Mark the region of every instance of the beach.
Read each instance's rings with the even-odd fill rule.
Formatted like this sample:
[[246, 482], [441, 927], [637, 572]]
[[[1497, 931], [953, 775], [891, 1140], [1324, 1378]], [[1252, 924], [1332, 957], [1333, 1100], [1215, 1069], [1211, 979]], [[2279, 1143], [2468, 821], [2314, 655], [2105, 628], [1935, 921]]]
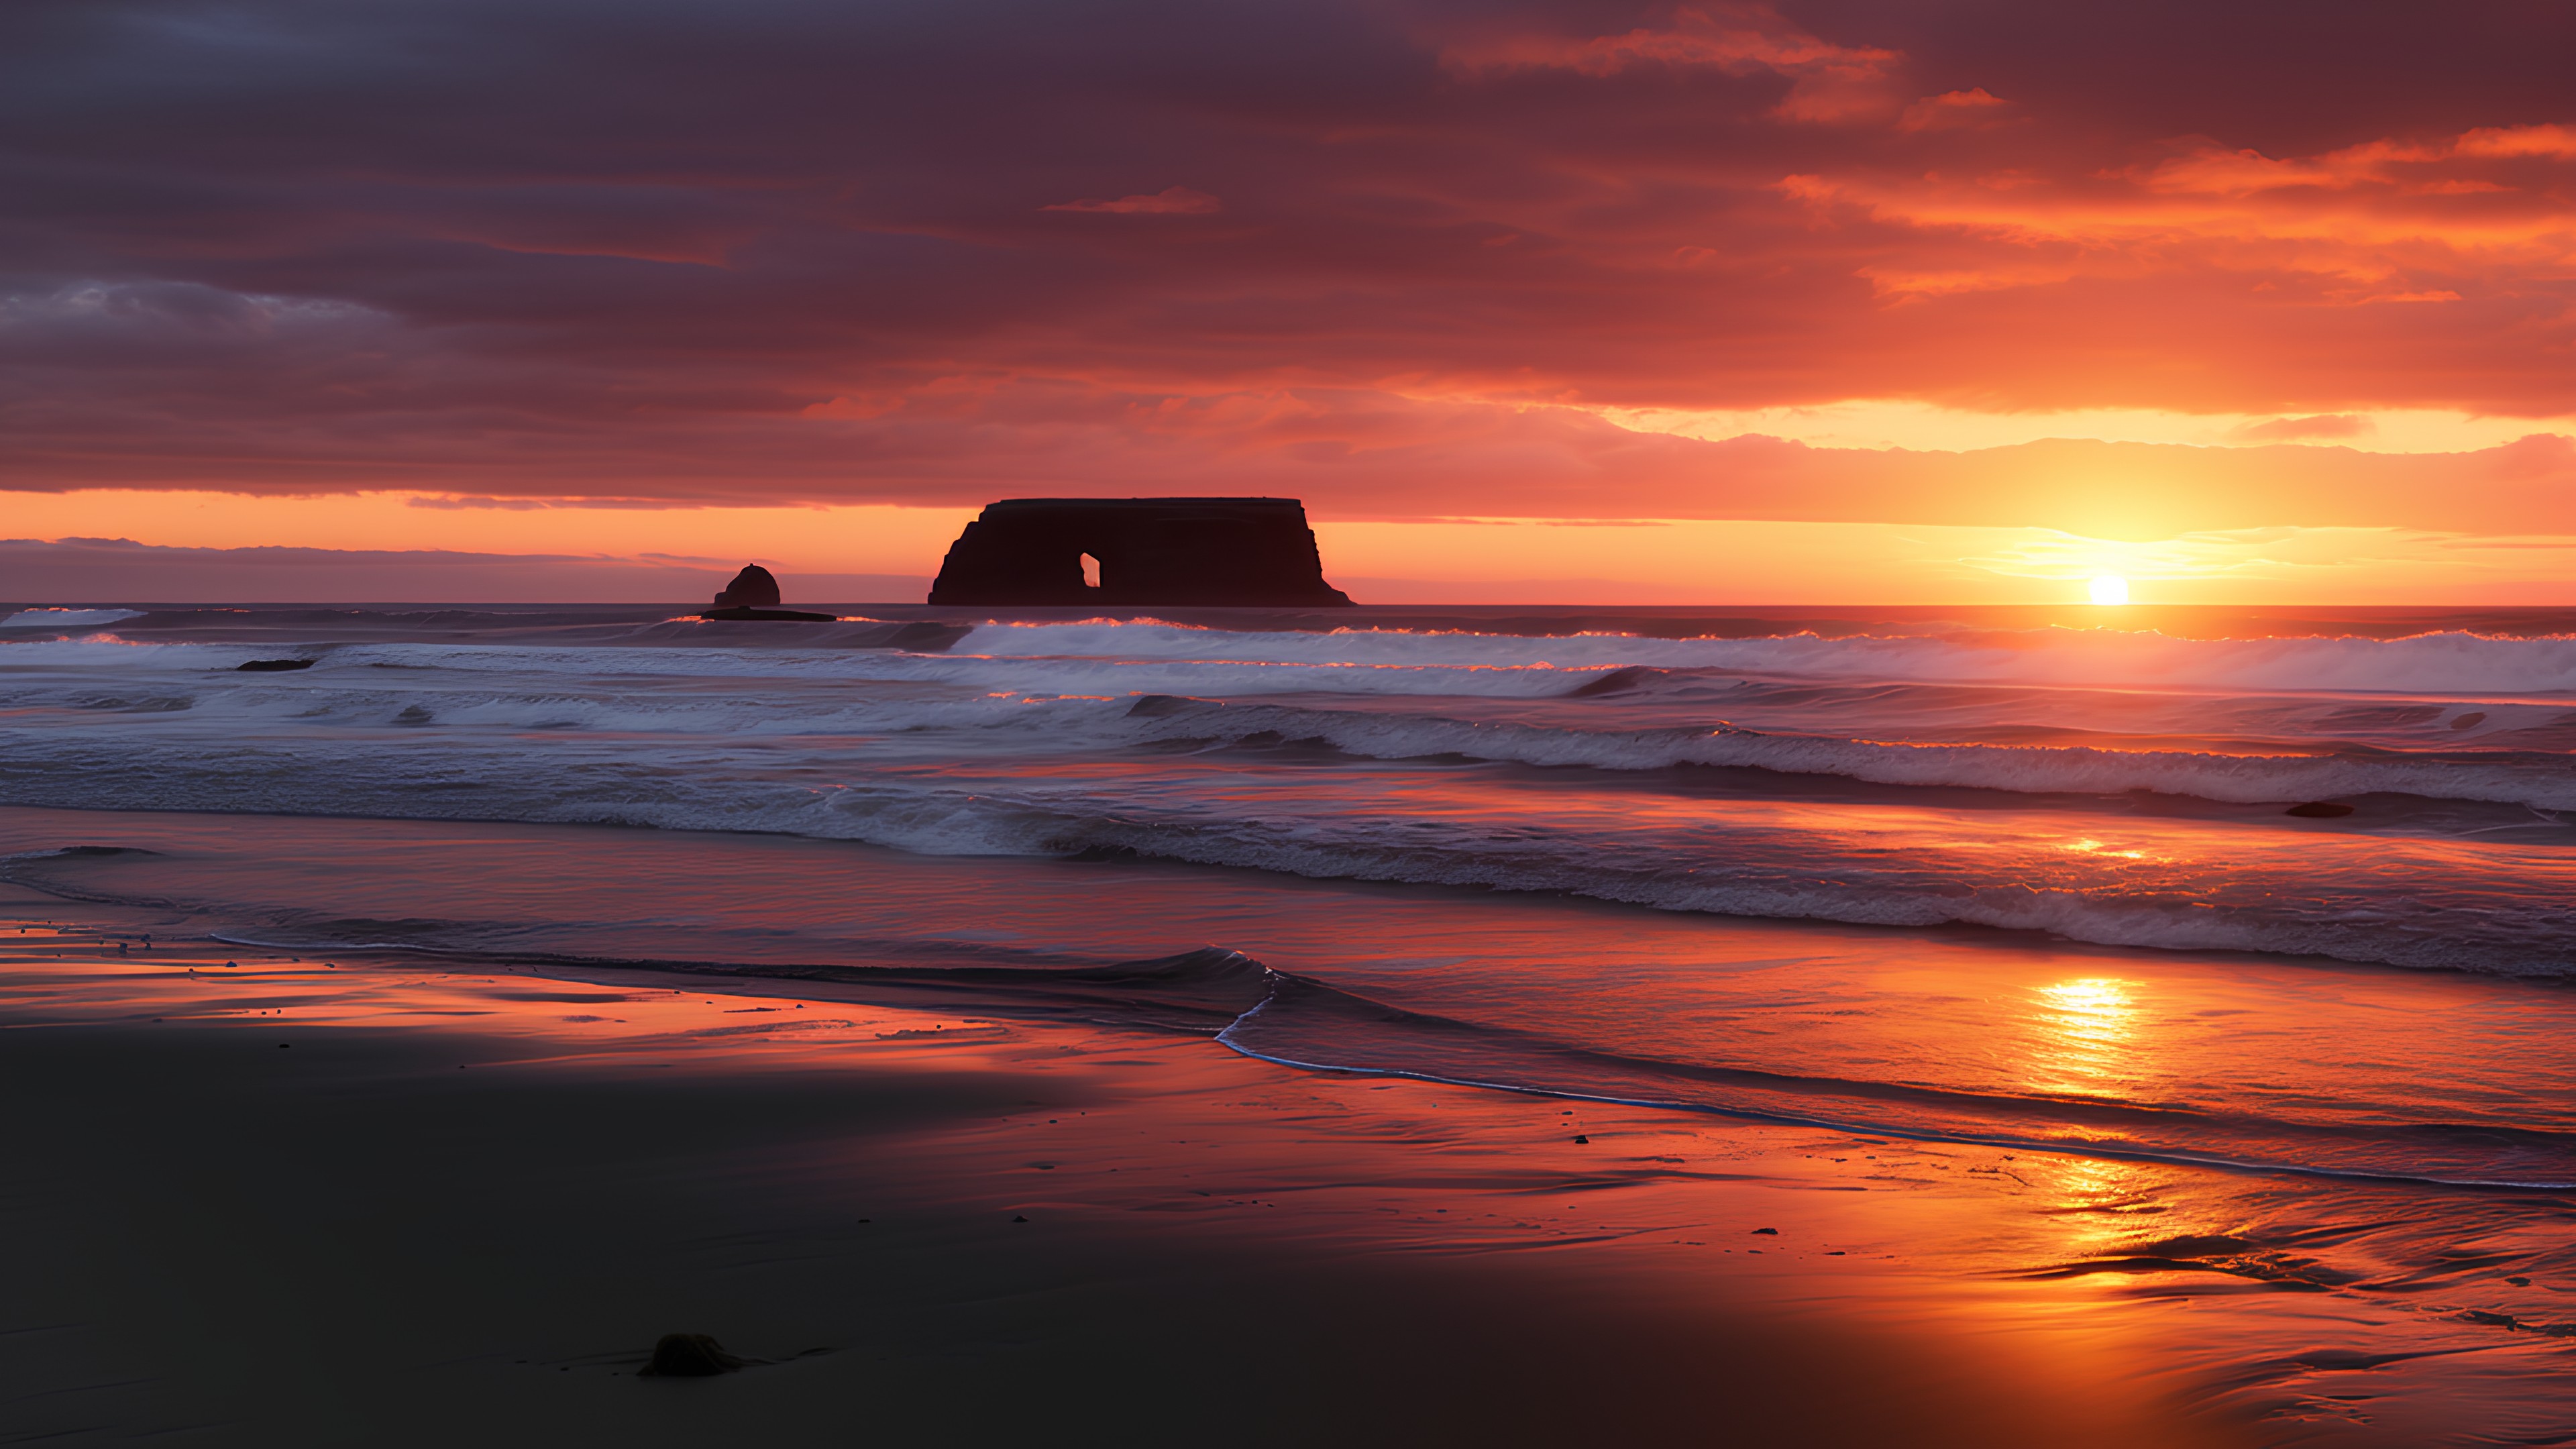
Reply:
[[[2063, 1287], [1948, 1283], [1925, 1263], [1960, 1208], [1915, 1159], [1864, 1185], [1812, 1167], [1813, 1134], [1718, 1128], [1541, 1099], [1283, 1070], [1187, 1038], [809, 1002], [836, 1022], [815, 1032], [740, 1028], [797, 1008], [728, 983], [598, 985], [402, 961], [297, 962], [186, 943], [118, 956], [93, 932], [7, 929], [6, 1062], [12, 1113], [9, 1238], [32, 1247], [8, 1282], [9, 1417], [19, 1436], [221, 1443], [694, 1442], [1176, 1442], [1214, 1431], [1241, 1442], [1530, 1443], [1625, 1435], [1704, 1443], [2225, 1444], [2251, 1442], [2227, 1411], [2184, 1404], [2186, 1379], [2137, 1374], [2114, 1331], [2069, 1328]], [[659, 1334], [706, 1331], [760, 1365], [713, 1380], [636, 1378]]]
[[2576, 6], [1913, 5], [1796, 0], [1163, 6], [374, 0], [15, 0], [0, 22], [0, 1122], [0, 1446], [879, 1446], [1387, 1449], [2576, 1449]]

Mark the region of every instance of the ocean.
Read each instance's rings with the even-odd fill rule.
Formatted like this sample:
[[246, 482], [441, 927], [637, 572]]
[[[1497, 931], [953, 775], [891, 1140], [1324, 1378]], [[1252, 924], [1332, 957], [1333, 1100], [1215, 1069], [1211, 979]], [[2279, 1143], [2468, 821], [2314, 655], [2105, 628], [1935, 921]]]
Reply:
[[24, 609], [0, 624], [0, 877], [97, 919], [311, 954], [392, 949], [561, 971], [685, 967], [1015, 1014], [1188, 1031], [1265, 1060], [1825, 1129], [1880, 1143], [1965, 1144], [2101, 1169], [2063, 1210], [2144, 1221], [2163, 1211], [2122, 1163], [2205, 1174], [2172, 1233], [1998, 1242], [1974, 1271], [2025, 1274], [2184, 1272], [2355, 1301], [2474, 1334], [2576, 1336], [2576, 1049], [2576, 611], [2515, 610], [1369, 608], [1315, 613], [1189, 610], [1116, 618], [855, 605], [838, 624], [709, 624], [648, 607]]

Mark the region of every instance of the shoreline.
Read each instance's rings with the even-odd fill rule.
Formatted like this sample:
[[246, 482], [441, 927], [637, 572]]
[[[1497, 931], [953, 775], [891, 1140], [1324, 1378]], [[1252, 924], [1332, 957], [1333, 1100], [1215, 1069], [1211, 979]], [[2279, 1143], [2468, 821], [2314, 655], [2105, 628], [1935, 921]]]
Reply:
[[[9, 1412], [25, 1432], [186, 1432], [198, 1442], [430, 1442], [462, 1433], [681, 1442], [735, 1432], [766, 1442], [990, 1442], [1037, 1433], [1078, 1442], [1178, 1442], [1222, 1418], [1228, 1440], [1462, 1443], [1658, 1435], [1761, 1443], [2248, 1443], [2247, 1412], [2171, 1361], [2142, 1374], [2064, 1285], [1962, 1282], [1925, 1262], [1924, 1189], [1829, 1181], [1794, 1167], [1822, 1134], [1272, 1066], [1194, 1037], [786, 998], [704, 979], [653, 988], [335, 958], [336, 966], [170, 941], [139, 961], [12, 921], [0, 934], [10, 1086], [48, 1110], [10, 1130], [28, 1185], [5, 1208], [13, 1242], [58, 1244], [49, 1271], [18, 1282], [2, 1326], [22, 1331]], [[663, 1332], [708, 1332], [766, 1365], [718, 1380], [633, 1382], [629, 1374]]]
[[[0, 1223], [36, 1265], [1, 1291], [0, 1431], [102, 1437], [189, 1430], [202, 1442], [847, 1442], [855, 1422], [894, 1442], [1256, 1442], [1594, 1442], [2391, 1445], [2547, 1441], [2571, 1420], [2568, 1198], [2218, 1168], [1743, 1118], [1266, 1061], [1211, 1040], [1266, 990], [1232, 952], [1156, 953], [1218, 940], [1289, 971], [1300, 1004], [1254, 1033], [1362, 1067], [1382, 1048], [1488, 1051], [1518, 1034], [1670, 1060], [2004, 1094], [2117, 1090], [2142, 1107], [2252, 1089], [2303, 1063], [2414, 1062], [2423, 1123], [2551, 1111], [2563, 993], [2502, 981], [1799, 923], [1704, 921], [1612, 905], [1227, 875], [1171, 864], [925, 857], [792, 836], [10, 808], [13, 849], [114, 842], [121, 851], [0, 887], [0, 1081], [31, 1107], [0, 1145], [20, 1170]], [[688, 1385], [630, 1379], [656, 1338], [711, 1333], [758, 1368]], [[462, 942], [461, 954], [385, 949], [296, 958], [322, 942]], [[1482, 1035], [1423, 1036], [1447, 1012]]]

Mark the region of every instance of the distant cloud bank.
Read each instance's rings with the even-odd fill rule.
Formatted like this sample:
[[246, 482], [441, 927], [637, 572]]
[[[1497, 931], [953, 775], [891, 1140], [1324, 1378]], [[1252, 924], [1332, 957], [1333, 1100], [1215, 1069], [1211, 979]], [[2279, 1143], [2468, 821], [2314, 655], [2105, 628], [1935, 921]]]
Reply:
[[[162, 547], [120, 539], [73, 538], [56, 540], [0, 539], [0, 608], [187, 603], [630, 603], [701, 607], [739, 566], [728, 564], [537, 554], [522, 555], [441, 551]], [[802, 574], [789, 579], [797, 599], [813, 603], [920, 602], [930, 580], [910, 576]]]

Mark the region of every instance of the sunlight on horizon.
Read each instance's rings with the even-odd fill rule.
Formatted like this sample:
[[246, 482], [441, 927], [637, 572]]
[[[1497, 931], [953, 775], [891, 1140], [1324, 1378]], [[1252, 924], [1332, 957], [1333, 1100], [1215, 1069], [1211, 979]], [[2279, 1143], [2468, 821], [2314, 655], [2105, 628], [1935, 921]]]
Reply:
[[2117, 575], [2101, 575], [2090, 580], [2088, 590], [2091, 603], [2100, 606], [2121, 606], [2130, 603], [2129, 583], [2125, 578]]
[[[2153, 605], [2576, 603], [2576, 538], [2494, 537], [2385, 528], [2291, 527], [2192, 533], [2140, 542], [2045, 528], [1815, 521], [1481, 515], [1423, 520], [1333, 516], [1310, 514], [1329, 577], [1365, 602], [1750, 603], [2088, 603], [2091, 580], [2111, 575], [2153, 594]], [[605, 507], [581, 498], [489, 498], [400, 491], [296, 496], [105, 489], [10, 495], [12, 538], [70, 543], [12, 543], [4, 572], [18, 603], [189, 592], [257, 602], [345, 599], [353, 566], [414, 601], [489, 601], [496, 587], [523, 601], [693, 599], [710, 592], [746, 560], [762, 562], [806, 600], [918, 597], [976, 508], [857, 502]], [[117, 552], [73, 547], [78, 539], [123, 539], [144, 547]], [[242, 550], [225, 557], [156, 555], [149, 549]], [[372, 559], [296, 550], [387, 550]]]

